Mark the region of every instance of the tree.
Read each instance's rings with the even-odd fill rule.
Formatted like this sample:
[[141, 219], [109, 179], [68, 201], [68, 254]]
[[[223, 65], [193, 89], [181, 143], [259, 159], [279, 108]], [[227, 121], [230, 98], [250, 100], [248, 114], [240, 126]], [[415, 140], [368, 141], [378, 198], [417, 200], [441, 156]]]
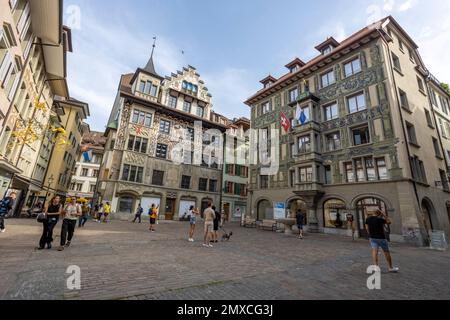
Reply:
[[443, 83], [441, 83], [441, 87], [448, 93], [450, 94], [450, 88], [449, 84]]

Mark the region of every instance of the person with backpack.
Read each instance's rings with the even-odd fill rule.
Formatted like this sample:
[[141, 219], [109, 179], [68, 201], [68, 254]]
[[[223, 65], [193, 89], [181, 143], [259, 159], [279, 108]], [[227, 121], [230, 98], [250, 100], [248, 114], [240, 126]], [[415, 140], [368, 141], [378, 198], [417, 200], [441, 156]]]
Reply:
[[143, 213], [143, 209], [140, 203], [139, 203], [135, 216], [134, 220], [131, 222], [135, 223], [137, 219], [138, 221], [139, 219], [139, 223], [141, 223], [141, 217]]
[[4, 222], [5, 217], [7, 216], [14, 206], [16, 198], [16, 193], [12, 192], [9, 196], [4, 198], [0, 203], [0, 232], [2, 233], [6, 232], [6, 230]]
[[155, 231], [154, 225], [156, 224], [156, 218], [157, 220], [159, 206], [157, 206], [154, 204], [153, 203], [149, 211], [150, 221], [150, 229], [148, 229], [152, 232], [156, 232]]

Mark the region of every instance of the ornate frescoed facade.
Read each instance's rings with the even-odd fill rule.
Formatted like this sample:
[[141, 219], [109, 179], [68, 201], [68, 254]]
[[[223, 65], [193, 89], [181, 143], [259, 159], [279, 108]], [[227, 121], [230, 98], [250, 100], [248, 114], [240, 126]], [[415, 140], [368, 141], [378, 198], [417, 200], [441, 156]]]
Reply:
[[[185, 136], [192, 142], [196, 139], [202, 139], [202, 132], [198, 130], [199, 138], [194, 135], [195, 122], [201, 122], [204, 130], [215, 129], [220, 136], [228, 127], [210, 120], [211, 105], [211, 95], [194, 67], [189, 66], [165, 79], [155, 72], [152, 55], [145, 68], [138, 68], [134, 74], [122, 75], [117, 96], [105, 134], [107, 138], [104, 160], [101, 167], [99, 182], [99, 194], [104, 202], [110, 202], [115, 216], [126, 219], [132, 216], [140, 203], [147, 213], [152, 204], [160, 205], [159, 214], [160, 219], [172, 220], [181, 217], [193, 206], [203, 209], [209, 201], [219, 205], [222, 180], [222, 166], [213, 160], [220, 156], [213, 154], [199, 162], [193, 162], [193, 154], [185, 152], [183, 156], [183, 163], [174, 162], [175, 148], [180, 142], [180, 137]], [[213, 140], [213, 136], [202, 143], [207, 144]]]
[[[349, 235], [346, 215], [353, 214], [354, 225], [361, 237], [367, 236], [364, 225], [369, 210], [380, 209], [386, 212], [393, 221], [390, 232], [392, 240], [422, 244], [427, 242], [432, 230], [443, 230], [450, 234], [449, 194], [447, 167], [437, 129], [428, 123], [427, 112], [432, 114], [425, 82], [429, 73], [423, 64], [416, 44], [393, 18], [389, 17], [378, 23], [363, 29], [340, 43], [331, 37], [315, 48], [321, 53], [306, 64], [298, 58], [286, 66], [290, 72], [278, 79], [270, 76], [261, 81], [265, 87], [245, 102], [251, 107], [251, 127], [265, 132], [269, 145], [269, 150], [265, 157], [279, 154], [280, 165], [275, 175], [261, 175], [263, 164], [251, 165], [248, 207], [248, 215], [258, 220], [274, 219], [274, 203], [284, 203], [287, 217], [299, 210], [305, 212], [309, 231]], [[279, 150], [271, 149], [270, 129], [280, 133]], [[281, 128], [281, 111], [292, 120], [289, 132]]]

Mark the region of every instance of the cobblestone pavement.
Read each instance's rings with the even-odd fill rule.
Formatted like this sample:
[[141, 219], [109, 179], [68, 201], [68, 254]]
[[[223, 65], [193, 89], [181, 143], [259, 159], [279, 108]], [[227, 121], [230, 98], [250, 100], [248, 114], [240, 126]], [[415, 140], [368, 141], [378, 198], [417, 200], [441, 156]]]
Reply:
[[[85, 229], [77, 229], [72, 247], [62, 252], [54, 250], [35, 251], [42, 227], [33, 220], [6, 220], [7, 232], [0, 235], [0, 299], [178, 299], [182, 300], [213, 299], [243, 300], [248, 299], [450, 299], [450, 253], [395, 244], [392, 249], [395, 263], [402, 269], [399, 274], [382, 273], [382, 290], [371, 291], [366, 288], [366, 269], [370, 262], [370, 253], [367, 241], [361, 240], [355, 242], [345, 237], [316, 234], [310, 234], [303, 240], [277, 233], [240, 228], [237, 224], [229, 227], [234, 233], [232, 241], [218, 244], [213, 248], [202, 248], [200, 239], [202, 226], [198, 226], [195, 244], [187, 242], [187, 223], [163, 222], [157, 226], [157, 232], [152, 234], [147, 231], [147, 224], [135, 224], [115, 221], [106, 225], [88, 222]], [[66, 284], [67, 276], [66, 271], [71, 264], [81, 267], [81, 291], [68, 291]], [[54, 230], [59, 234], [61, 221]]]

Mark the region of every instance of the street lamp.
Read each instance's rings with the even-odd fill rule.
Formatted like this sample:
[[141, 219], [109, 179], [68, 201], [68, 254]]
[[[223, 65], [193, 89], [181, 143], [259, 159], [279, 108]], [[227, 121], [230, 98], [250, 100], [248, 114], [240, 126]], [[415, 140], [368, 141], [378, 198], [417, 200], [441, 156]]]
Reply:
[[46, 194], [44, 203], [48, 202], [47, 201], [48, 196], [49, 194], [50, 188], [54, 181], [54, 178], [53, 173], [48, 179], [47, 193]]

